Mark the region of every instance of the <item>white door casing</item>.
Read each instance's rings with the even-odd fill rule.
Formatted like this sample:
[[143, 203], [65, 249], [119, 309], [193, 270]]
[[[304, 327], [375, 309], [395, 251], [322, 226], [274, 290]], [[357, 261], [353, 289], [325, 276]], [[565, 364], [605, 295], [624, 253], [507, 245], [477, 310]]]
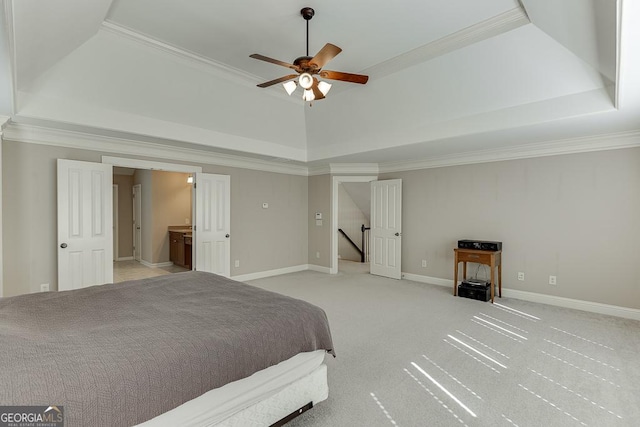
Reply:
[[58, 290], [69, 290], [113, 282], [113, 248], [112, 165], [104, 164], [58, 159], [57, 182], [58, 216]]
[[142, 218], [142, 207], [141, 188], [141, 184], [134, 185], [132, 190], [133, 196], [133, 217], [134, 221], [133, 226], [133, 245], [134, 243], [133, 254], [134, 260], [139, 261], [141, 260], [141, 252], [142, 240], [141, 236]]
[[402, 179], [393, 179], [395, 180], [371, 181], [371, 193], [370, 272], [373, 274], [401, 280], [401, 265], [402, 203]]
[[195, 173], [195, 229], [193, 234], [195, 243], [195, 270], [204, 271], [230, 277], [230, 176], [201, 173]]
[[113, 209], [113, 222], [112, 226], [113, 232], [113, 261], [117, 261], [119, 257], [118, 251], [119, 247], [119, 221], [118, 202], [119, 188], [117, 184], [112, 185], [113, 193], [112, 197], [113, 199], [112, 205]]

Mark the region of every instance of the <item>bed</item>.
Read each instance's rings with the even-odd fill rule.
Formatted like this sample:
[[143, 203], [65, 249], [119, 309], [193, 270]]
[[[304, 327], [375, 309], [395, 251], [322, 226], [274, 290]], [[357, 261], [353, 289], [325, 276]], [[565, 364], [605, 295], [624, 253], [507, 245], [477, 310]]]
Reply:
[[265, 426], [282, 423], [328, 397], [325, 354], [335, 355], [327, 319], [323, 310], [311, 304], [208, 273], [188, 272], [152, 278], [62, 292], [49, 292], [0, 299], [0, 405], [63, 405], [66, 426], [123, 426], [138, 425], [149, 427], [172, 425], [191, 426]]

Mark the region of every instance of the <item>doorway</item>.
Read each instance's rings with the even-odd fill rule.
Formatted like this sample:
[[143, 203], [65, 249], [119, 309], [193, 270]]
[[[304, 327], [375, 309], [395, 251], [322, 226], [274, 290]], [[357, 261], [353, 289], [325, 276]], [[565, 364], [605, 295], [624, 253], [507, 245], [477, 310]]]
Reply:
[[113, 247], [119, 254], [114, 265], [114, 282], [151, 277], [190, 270], [184, 261], [178, 262], [170, 256], [172, 246], [168, 230], [178, 230], [191, 236], [192, 212], [192, 186], [187, 179], [190, 175], [186, 173], [115, 167], [113, 167], [113, 181], [119, 185], [119, 203], [114, 205], [114, 218], [118, 218], [114, 229], [119, 230], [119, 247]]
[[368, 231], [363, 235], [361, 228], [364, 224], [365, 228], [369, 226], [370, 206], [370, 182], [376, 180], [378, 176], [334, 176], [332, 184], [332, 218], [331, 265], [330, 274], [336, 274], [340, 271], [358, 273], [369, 273], [369, 263], [357, 262], [361, 255], [358, 250], [366, 252], [368, 244]]
[[[230, 176], [202, 173], [202, 167], [196, 166], [115, 157], [103, 156], [102, 162], [118, 167], [149, 171], [174, 172], [185, 174], [185, 181], [191, 185], [191, 215], [183, 215], [184, 223], [177, 219], [180, 228], [191, 225], [185, 223], [190, 221], [193, 226], [192, 239], [192, 258], [194, 269], [215, 273], [230, 278]], [[140, 258], [145, 259], [145, 218], [141, 218], [141, 249]], [[140, 200], [146, 200], [145, 186], [143, 181]], [[168, 235], [168, 229], [156, 231], [164, 236]]]
[[[113, 282], [113, 192], [113, 167], [120, 167], [142, 169], [149, 171], [171, 171], [191, 174], [195, 177], [194, 186], [200, 181], [205, 184], [199, 192], [203, 197], [194, 196], [195, 209], [186, 217], [193, 216], [195, 221], [192, 243], [193, 251], [202, 260], [197, 262], [198, 271], [211, 271], [229, 278], [230, 226], [230, 176], [201, 173], [201, 167], [104, 156], [101, 163], [86, 162], [58, 159], [58, 177], [57, 188], [58, 210], [58, 289], [77, 289], [93, 285]], [[82, 233], [83, 224], [93, 226], [93, 233]], [[169, 228], [160, 232], [168, 239]], [[145, 229], [143, 224], [141, 232], [143, 242]], [[145, 197], [143, 182], [141, 200]], [[75, 237], [71, 246], [69, 237]], [[146, 255], [141, 252], [141, 262]], [[207, 227], [213, 223], [217, 227]], [[188, 207], [194, 206], [189, 202]]]

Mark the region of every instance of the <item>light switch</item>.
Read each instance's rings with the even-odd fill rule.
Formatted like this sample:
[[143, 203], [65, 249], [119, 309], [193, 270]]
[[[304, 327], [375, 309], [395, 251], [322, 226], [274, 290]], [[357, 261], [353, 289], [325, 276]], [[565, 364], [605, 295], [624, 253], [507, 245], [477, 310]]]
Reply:
[[322, 213], [318, 212], [316, 212], [315, 215], [315, 219], [318, 220], [322, 220]]
[[269, 206], [268, 203], [267, 204], [266, 202], [262, 204], [262, 208], [264, 209], [268, 209]]

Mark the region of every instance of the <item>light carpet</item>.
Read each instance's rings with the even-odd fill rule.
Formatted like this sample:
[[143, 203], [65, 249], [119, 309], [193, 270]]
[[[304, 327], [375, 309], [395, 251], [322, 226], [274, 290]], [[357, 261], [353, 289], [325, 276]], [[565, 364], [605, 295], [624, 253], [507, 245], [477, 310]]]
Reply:
[[314, 303], [327, 311], [338, 358], [326, 357], [329, 374], [329, 398], [287, 425], [296, 426], [631, 426], [640, 425], [640, 322], [507, 298], [496, 299], [496, 304], [455, 297], [448, 288], [403, 280], [399, 281], [363, 274], [360, 264], [342, 262], [338, 276], [307, 271], [251, 281], [253, 285]]

